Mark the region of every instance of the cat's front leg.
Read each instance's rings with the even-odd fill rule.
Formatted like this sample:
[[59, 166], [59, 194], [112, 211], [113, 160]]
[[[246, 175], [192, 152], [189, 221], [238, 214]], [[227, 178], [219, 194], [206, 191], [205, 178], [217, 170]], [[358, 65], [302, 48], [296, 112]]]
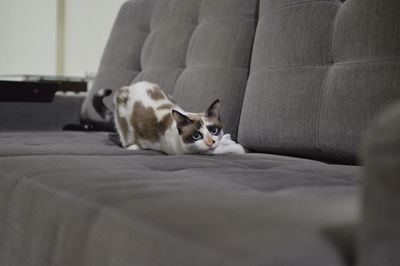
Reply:
[[212, 154], [244, 154], [247, 152], [246, 151], [243, 146], [237, 143], [232, 140], [230, 134], [225, 134], [221, 139], [218, 147], [214, 150], [213, 150]]
[[134, 144], [130, 145], [125, 148], [128, 150], [140, 150], [140, 147], [138, 145]]

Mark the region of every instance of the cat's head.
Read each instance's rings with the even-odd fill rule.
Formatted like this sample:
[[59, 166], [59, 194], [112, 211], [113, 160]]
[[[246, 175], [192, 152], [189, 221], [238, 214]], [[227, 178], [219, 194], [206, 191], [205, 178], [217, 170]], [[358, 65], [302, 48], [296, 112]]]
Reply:
[[188, 113], [184, 114], [176, 110], [172, 110], [173, 117], [174, 117], [183, 148], [189, 153], [211, 153], [219, 144], [219, 142], [223, 135], [222, 125], [220, 119], [220, 105], [219, 100], [215, 100], [205, 113]]

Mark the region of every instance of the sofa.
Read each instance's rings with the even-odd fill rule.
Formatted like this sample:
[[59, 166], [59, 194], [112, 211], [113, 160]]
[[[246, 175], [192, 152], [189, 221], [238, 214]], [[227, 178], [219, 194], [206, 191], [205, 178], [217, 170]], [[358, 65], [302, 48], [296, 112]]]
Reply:
[[[12, 266], [228, 265], [309, 266], [377, 265], [382, 266], [400, 265], [400, 113], [400, 49], [400, 2], [396, 0], [130, 0], [123, 4], [113, 26], [93, 85], [85, 97], [56, 96], [52, 103], [0, 102], [0, 265]], [[183, 109], [202, 112], [214, 99], [220, 98], [224, 130], [251, 152], [241, 155], [187, 155], [169, 156], [156, 151], [131, 151], [120, 148], [113, 140], [115, 129], [110, 115], [100, 111], [93, 103], [101, 90], [118, 88], [142, 80], [158, 83]], [[83, 130], [63, 130], [77, 127], [63, 127], [70, 124], [80, 125]]]

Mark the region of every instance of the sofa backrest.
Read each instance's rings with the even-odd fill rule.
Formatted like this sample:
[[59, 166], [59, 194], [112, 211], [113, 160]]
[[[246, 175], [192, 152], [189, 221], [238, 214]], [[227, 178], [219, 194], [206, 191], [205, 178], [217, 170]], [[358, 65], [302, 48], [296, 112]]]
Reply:
[[96, 79], [82, 108], [82, 119], [84, 123], [94, 126], [99, 129], [114, 130], [111, 121], [106, 120], [95, 111], [92, 104], [93, 97], [101, 88], [109, 88], [114, 90], [131, 83], [146, 80], [160, 84], [161, 88], [173, 97], [180, 106], [189, 111], [204, 111], [215, 99], [220, 98], [222, 105], [222, 116], [226, 131], [236, 135], [243, 95], [247, 80], [258, 11], [258, 0], [133, 0], [125, 3], [118, 14], [102, 58]]
[[354, 160], [357, 153], [362, 133], [373, 116], [382, 108], [400, 97], [400, 0], [260, 0], [258, 25], [256, 31], [249, 78], [245, 94], [239, 128], [239, 142], [256, 151], [308, 156], [350, 162]]

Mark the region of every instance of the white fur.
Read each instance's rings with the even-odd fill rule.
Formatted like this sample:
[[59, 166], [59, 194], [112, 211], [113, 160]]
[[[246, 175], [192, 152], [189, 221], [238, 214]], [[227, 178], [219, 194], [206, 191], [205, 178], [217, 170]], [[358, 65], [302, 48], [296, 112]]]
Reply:
[[213, 150], [212, 154], [242, 154], [246, 153], [245, 150], [242, 145], [241, 145], [237, 143], [232, 140], [230, 134], [226, 134], [221, 138], [219, 146], [214, 150]]
[[[146, 107], [150, 107], [154, 109], [156, 116], [159, 121], [172, 110], [166, 109], [157, 110], [157, 107], [166, 104], [174, 104], [164, 95], [164, 99], [158, 100], [153, 100], [148, 94], [148, 89], [151, 89], [158, 85], [143, 81], [134, 84], [128, 87], [122, 87], [115, 97], [121, 96], [128, 99], [126, 105], [117, 104], [117, 100], [115, 100], [115, 105], [119, 116], [125, 118], [128, 125], [128, 135], [125, 140], [122, 136], [122, 129], [117, 119], [117, 112], [115, 112], [115, 123], [123, 146], [130, 150], [149, 149], [161, 151], [170, 154], [180, 154], [197, 153], [212, 154], [235, 153], [244, 153], [243, 147], [235, 143], [231, 140], [229, 134], [223, 137], [223, 133], [222, 129], [217, 136], [213, 135], [208, 131], [207, 126], [210, 124], [206, 117], [202, 117], [203, 126], [198, 131], [203, 135], [203, 139], [190, 143], [184, 143], [178, 132], [176, 121], [174, 119], [172, 124], [160, 138], [157, 142], [152, 142], [142, 139], [135, 139], [134, 130], [130, 122], [131, 113], [133, 109], [135, 102], [140, 102]], [[177, 106], [173, 109], [185, 115], [191, 115]], [[205, 139], [211, 138], [215, 143], [210, 146], [207, 145]], [[223, 141], [222, 145], [219, 144], [222, 137]]]
[[132, 144], [134, 145], [130, 145], [125, 148], [128, 150], [140, 150], [140, 147], [138, 145]]
[[[141, 139], [135, 139], [134, 130], [130, 122], [131, 111], [136, 101], [141, 102], [146, 107], [152, 107], [155, 111], [156, 116], [159, 122], [169, 111], [168, 109], [157, 110], [158, 107], [164, 104], [173, 104], [167, 98], [156, 101], [150, 98], [147, 91], [157, 85], [145, 81], [134, 84], [128, 87], [121, 88], [120, 95], [128, 97], [127, 106], [119, 105], [115, 101], [116, 108], [118, 108], [119, 115], [125, 118], [127, 122], [129, 131], [127, 139], [120, 137], [123, 146], [130, 150], [149, 149], [162, 151], [168, 154], [181, 154], [185, 152], [180, 142], [176, 127], [176, 123], [174, 120], [172, 125], [159, 140], [158, 142], [152, 142]], [[116, 122], [117, 131], [121, 137], [122, 128], [120, 124]], [[184, 112], [179, 107], [178, 110]]]

